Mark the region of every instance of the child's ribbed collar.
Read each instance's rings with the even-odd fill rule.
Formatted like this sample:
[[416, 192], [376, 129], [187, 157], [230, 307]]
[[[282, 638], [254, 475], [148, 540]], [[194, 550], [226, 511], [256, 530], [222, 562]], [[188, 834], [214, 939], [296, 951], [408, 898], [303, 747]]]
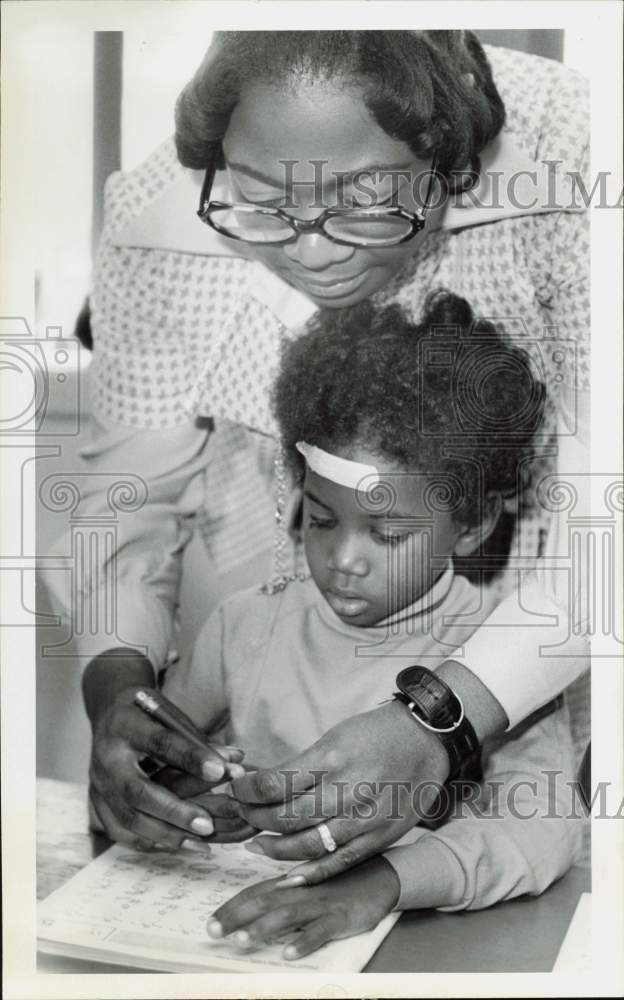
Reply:
[[[394, 634], [389, 630], [405, 622], [434, 611], [447, 599], [453, 584], [454, 572], [452, 561], [447, 567], [431, 588], [416, 601], [373, 626], [365, 627], [349, 624], [337, 616], [323, 597], [321, 593], [317, 590], [317, 606], [322, 619], [336, 629], [342, 632], [347, 632], [357, 638], [370, 641], [373, 636], [377, 637], [380, 632], [392, 639]], [[401, 630], [397, 628], [397, 637]], [[315, 586], [311, 580], [310, 586]]]

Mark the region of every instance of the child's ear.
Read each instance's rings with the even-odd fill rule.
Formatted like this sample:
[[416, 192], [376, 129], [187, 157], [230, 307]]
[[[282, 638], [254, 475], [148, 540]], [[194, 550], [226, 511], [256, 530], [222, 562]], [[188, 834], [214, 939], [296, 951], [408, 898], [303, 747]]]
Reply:
[[300, 543], [302, 535], [303, 511], [303, 490], [302, 483], [296, 485], [287, 501], [285, 510], [283, 516], [285, 526], [290, 537]]
[[453, 554], [459, 558], [471, 556], [482, 545], [494, 530], [502, 511], [502, 496], [498, 493], [491, 493], [486, 496], [483, 507], [483, 515], [477, 524], [463, 529], [455, 544]]

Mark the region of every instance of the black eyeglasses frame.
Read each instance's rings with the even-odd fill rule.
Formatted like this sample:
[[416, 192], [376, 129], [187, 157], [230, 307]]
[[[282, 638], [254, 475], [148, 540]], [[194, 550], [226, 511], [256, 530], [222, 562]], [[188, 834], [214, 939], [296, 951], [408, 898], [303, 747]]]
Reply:
[[[397, 206], [381, 210], [374, 208], [348, 209], [327, 209], [313, 220], [300, 220], [278, 208], [223, 202], [209, 198], [214, 181], [219, 156], [218, 151], [207, 169], [202, 186], [197, 214], [201, 221], [218, 233], [228, 238], [257, 246], [282, 247], [296, 242], [300, 235], [319, 232], [327, 239], [336, 244], [353, 247], [375, 247], [379, 249], [385, 248], [382, 244], [353, 242], [334, 237], [324, 229], [325, 222], [332, 218], [351, 216], [362, 218], [368, 213], [369, 217], [390, 216], [406, 219], [411, 225], [410, 232], [394, 242], [386, 244], [386, 247], [398, 246], [408, 241], [424, 229], [434, 181], [437, 174], [437, 158], [433, 158], [423, 209], [421, 213], [411, 213]], [[239, 204], [243, 207], [249, 207], [258, 213], [283, 220], [293, 230], [292, 235], [286, 239], [273, 241], [248, 240], [243, 237], [236, 236], [221, 227], [210, 216], [211, 211], [234, 208]]]

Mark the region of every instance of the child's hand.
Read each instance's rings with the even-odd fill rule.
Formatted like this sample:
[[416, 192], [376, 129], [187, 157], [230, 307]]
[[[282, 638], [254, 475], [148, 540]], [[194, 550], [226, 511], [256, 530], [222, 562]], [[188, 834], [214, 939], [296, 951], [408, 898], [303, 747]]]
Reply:
[[282, 955], [287, 959], [296, 959], [311, 953], [331, 940], [348, 937], [372, 929], [393, 909], [400, 895], [400, 884], [394, 869], [384, 858], [377, 856], [346, 872], [317, 885], [292, 887], [280, 886], [284, 876], [259, 883], [240, 892], [216, 911], [207, 925], [208, 935], [216, 939], [235, 932], [234, 940], [237, 945], [246, 950], [283, 939], [287, 941]]
[[229, 842], [246, 840], [259, 832], [256, 828], [250, 826], [242, 815], [242, 811], [238, 802], [228, 794], [212, 791], [209, 784], [189, 774], [170, 768], [164, 768], [152, 779], [167, 788], [182, 800], [192, 801], [203, 808], [212, 818], [214, 831], [204, 842]]
[[258, 829], [249, 825], [241, 815], [238, 802], [227, 794], [210, 792], [194, 796], [192, 800], [212, 816], [214, 827], [214, 833], [208, 838], [209, 842], [224, 843], [245, 841], [259, 833]]

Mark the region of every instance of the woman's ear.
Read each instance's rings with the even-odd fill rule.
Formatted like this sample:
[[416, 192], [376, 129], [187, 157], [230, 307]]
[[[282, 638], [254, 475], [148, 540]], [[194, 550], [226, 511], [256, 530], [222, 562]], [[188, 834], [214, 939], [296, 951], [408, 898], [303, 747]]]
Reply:
[[455, 544], [453, 554], [459, 558], [464, 558], [473, 555], [491, 534], [496, 526], [502, 510], [502, 496], [498, 493], [489, 493], [484, 500], [482, 516], [477, 524], [465, 528], [459, 536]]

